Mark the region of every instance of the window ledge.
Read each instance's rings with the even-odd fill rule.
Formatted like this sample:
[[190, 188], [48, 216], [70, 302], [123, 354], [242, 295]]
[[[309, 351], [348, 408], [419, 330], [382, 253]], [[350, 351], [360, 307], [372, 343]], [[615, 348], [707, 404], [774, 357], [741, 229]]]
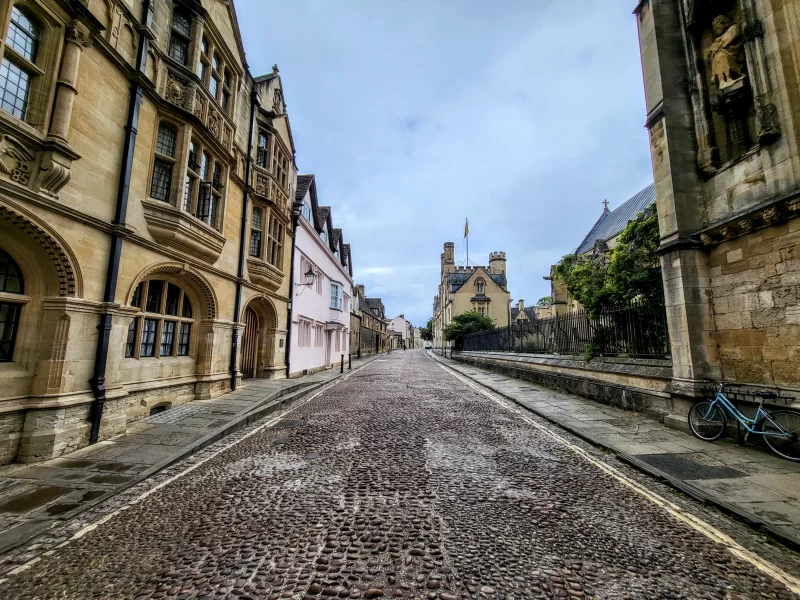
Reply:
[[252, 283], [262, 286], [274, 291], [278, 290], [283, 282], [284, 277], [284, 273], [272, 265], [258, 258], [248, 257], [247, 261], [247, 265], [249, 277]]
[[212, 264], [219, 258], [225, 243], [225, 238], [219, 232], [192, 216], [180, 210], [168, 203], [148, 198], [143, 198], [142, 203], [148, 230], [155, 240], [165, 246], [179, 250]]

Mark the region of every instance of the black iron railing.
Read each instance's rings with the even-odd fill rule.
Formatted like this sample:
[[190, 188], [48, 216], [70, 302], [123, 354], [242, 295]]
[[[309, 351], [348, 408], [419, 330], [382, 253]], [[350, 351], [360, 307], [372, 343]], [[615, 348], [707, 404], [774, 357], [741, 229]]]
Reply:
[[664, 305], [633, 304], [602, 311], [592, 317], [583, 311], [568, 313], [554, 317], [518, 323], [511, 326], [469, 335], [464, 338], [463, 348], [466, 352], [483, 350], [589, 356], [605, 356], [651, 358], [667, 358], [671, 353]]

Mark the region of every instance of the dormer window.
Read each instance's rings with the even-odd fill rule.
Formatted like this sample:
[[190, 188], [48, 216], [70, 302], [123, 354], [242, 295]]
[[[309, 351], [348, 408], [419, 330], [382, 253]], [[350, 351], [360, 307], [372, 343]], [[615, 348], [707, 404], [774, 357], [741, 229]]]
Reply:
[[190, 31], [191, 23], [189, 18], [184, 14], [176, 11], [173, 15], [172, 28], [168, 53], [170, 57], [184, 65], [187, 63], [188, 53], [190, 38]]
[[320, 238], [327, 244], [328, 242], [328, 236], [327, 231], [324, 227], [323, 230], [320, 234]]
[[302, 214], [307, 222], [312, 223], [312, 208], [310, 200], [307, 198], [303, 201]]

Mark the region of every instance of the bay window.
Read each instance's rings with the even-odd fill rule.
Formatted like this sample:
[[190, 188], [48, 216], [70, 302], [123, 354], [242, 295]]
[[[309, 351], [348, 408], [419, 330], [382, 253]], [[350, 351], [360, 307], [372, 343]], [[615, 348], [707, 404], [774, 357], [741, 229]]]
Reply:
[[252, 212], [250, 246], [249, 253], [251, 257], [261, 258], [263, 231], [263, 209], [259, 207], [253, 207]]
[[343, 289], [340, 283], [331, 281], [330, 288], [330, 308], [341, 310], [343, 309]]
[[283, 250], [284, 228], [283, 224], [278, 220], [274, 214], [270, 214], [270, 218], [268, 235], [267, 262], [279, 269], [282, 269], [283, 257]]
[[160, 201], [169, 201], [175, 160], [177, 136], [177, 129], [168, 123], [162, 122], [159, 126], [156, 143], [155, 154], [151, 184], [150, 196]]

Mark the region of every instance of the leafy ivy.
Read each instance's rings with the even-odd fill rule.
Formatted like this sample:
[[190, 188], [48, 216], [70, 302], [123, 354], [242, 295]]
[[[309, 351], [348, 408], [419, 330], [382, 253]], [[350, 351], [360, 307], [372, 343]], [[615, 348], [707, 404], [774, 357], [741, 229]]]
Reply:
[[651, 205], [630, 222], [620, 234], [616, 245], [608, 257], [604, 255], [599, 256], [570, 254], [563, 257], [554, 269], [554, 277], [563, 282], [571, 296], [581, 303], [589, 315], [596, 315], [600, 310], [622, 303], [634, 301], [663, 302], [663, 288], [660, 264], [656, 253], [659, 243], [658, 219], [655, 205]]

